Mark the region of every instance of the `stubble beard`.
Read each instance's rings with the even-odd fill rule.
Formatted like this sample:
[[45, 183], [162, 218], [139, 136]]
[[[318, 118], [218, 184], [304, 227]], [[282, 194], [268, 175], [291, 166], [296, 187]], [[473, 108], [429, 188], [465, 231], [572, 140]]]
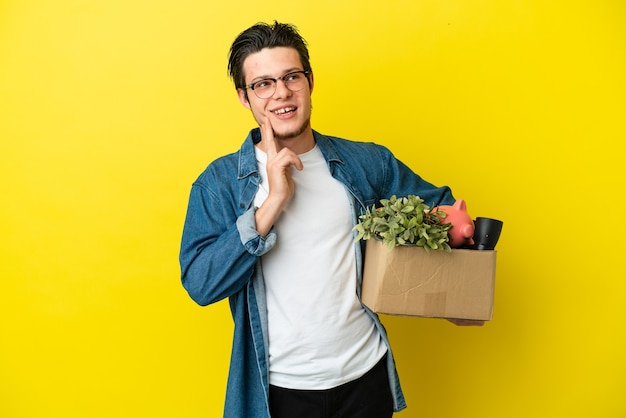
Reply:
[[274, 138], [278, 140], [287, 140], [295, 138], [299, 136], [307, 130], [310, 126], [310, 118], [308, 118], [299, 128], [290, 132], [282, 133], [277, 132], [273, 129]]

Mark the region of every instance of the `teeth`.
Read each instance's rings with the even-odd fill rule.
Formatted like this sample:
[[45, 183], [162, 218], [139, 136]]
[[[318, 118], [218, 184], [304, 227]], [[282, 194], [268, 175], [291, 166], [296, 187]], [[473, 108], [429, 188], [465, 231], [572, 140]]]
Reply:
[[275, 111], [276, 114], [284, 114], [288, 112], [293, 111], [296, 109], [292, 107], [288, 107], [286, 108], [282, 108]]

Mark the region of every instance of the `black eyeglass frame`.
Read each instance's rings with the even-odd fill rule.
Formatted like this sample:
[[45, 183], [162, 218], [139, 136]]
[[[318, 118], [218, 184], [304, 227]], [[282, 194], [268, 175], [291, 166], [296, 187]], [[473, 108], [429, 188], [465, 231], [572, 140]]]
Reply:
[[[269, 98], [275, 93], [277, 85], [277, 81], [280, 79], [290, 91], [301, 91], [299, 90], [293, 90], [289, 88], [285, 79], [294, 74], [304, 74], [310, 84], [309, 76], [313, 71], [298, 70], [296, 71], [292, 71], [280, 77], [276, 78], [265, 78], [244, 86], [246, 90], [249, 89], [253, 91], [255, 90], [254, 85], [260, 82], [267, 81], [272, 81], [274, 84], [274, 90], [270, 96], [264, 98]], [[256, 91], [255, 94], [256, 96]]]

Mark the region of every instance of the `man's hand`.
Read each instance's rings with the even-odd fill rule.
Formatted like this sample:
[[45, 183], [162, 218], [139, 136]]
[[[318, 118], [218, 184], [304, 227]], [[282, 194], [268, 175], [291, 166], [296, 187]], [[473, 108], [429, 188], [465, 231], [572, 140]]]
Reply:
[[299, 157], [292, 151], [288, 148], [279, 146], [274, 136], [273, 129], [267, 114], [260, 124], [262, 139], [267, 156], [267, 173], [269, 185], [269, 193], [267, 198], [255, 214], [257, 230], [261, 236], [266, 236], [283, 209], [288, 205], [295, 193], [295, 187], [292, 176], [291, 171], [292, 166], [299, 170], [303, 170], [303, 164]]
[[299, 157], [292, 151], [285, 147], [280, 147], [273, 135], [273, 130], [269, 118], [266, 117], [265, 122], [261, 125], [262, 141], [265, 142], [265, 147], [267, 155], [267, 171], [269, 182], [269, 194], [268, 199], [273, 199], [283, 209], [292, 198], [295, 192], [295, 188], [291, 172], [291, 165], [302, 171], [303, 166]]
[[478, 320], [460, 319], [448, 319], [448, 321], [458, 326], [483, 326], [485, 322], [485, 321]]

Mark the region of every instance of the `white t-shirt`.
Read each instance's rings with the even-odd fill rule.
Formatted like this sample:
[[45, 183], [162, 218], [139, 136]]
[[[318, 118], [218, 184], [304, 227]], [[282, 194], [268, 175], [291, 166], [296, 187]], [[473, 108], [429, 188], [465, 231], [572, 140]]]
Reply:
[[[347, 192], [344, 186], [332, 177], [321, 152], [317, 147], [299, 156], [305, 168], [301, 171], [291, 168], [295, 187], [295, 195], [274, 225], [277, 235], [276, 246], [261, 259], [267, 294], [269, 338], [270, 383], [281, 387], [316, 390], [332, 388], [360, 377], [373, 367], [384, 355], [387, 350], [372, 320], [363, 309], [356, 294], [356, 267], [352, 229], [352, 215]], [[256, 147], [256, 157], [263, 181], [255, 198], [255, 206], [259, 207], [268, 195], [266, 168], [267, 155]]]

